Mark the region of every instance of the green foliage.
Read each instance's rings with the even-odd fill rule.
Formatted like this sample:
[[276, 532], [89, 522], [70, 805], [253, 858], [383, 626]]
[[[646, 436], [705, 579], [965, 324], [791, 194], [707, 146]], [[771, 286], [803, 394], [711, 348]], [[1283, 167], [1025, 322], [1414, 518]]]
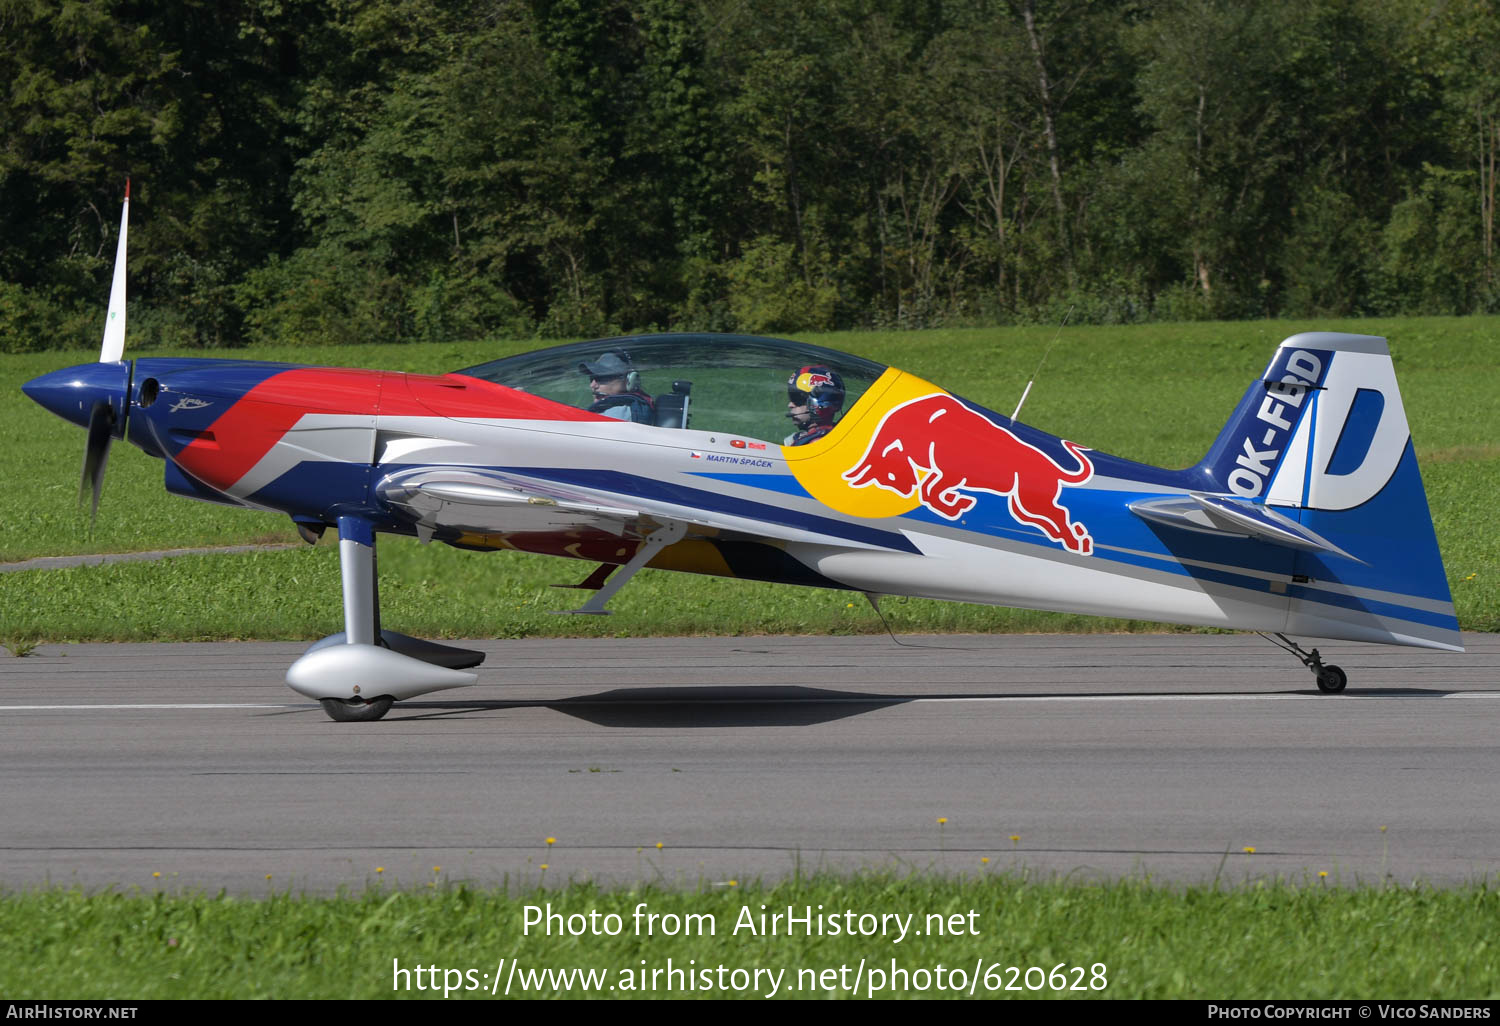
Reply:
[[0, 281], [0, 338], [6, 341], [5, 351], [18, 353], [41, 351], [58, 346], [62, 311], [54, 304], [46, 302], [35, 292], [10, 282]]
[[1213, 319], [1213, 310], [1208, 298], [1196, 283], [1178, 282], [1164, 287], [1157, 292], [1152, 307], [1153, 319], [1161, 321], [1195, 322]]
[[731, 264], [726, 273], [729, 283], [729, 307], [739, 327], [752, 333], [769, 334], [827, 330], [832, 327], [837, 294], [826, 281], [812, 284], [805, 279], [792, 244], [763, 236], [747, 244], [738, 260]]
[[[287, 173], [302, 145], [291, 122], [299, 59], [317, 49], [323, 36], [313, 5], [249, 1], [227, 7], [190, 0], [142, 7], [111, 0], [94, 4], [8, 3], [0, 13], [6, 45], [0, 52], [0, 78], [11, 84], [0, 103], [0, 243], [0, 280], [22, 286], [64, 312], [80, 305], [101, 310], [108, 285], [120, 194], [127, 176], [133, 176], [136, 221], [131, 269], [136, 287], [152, 308], [170, 311], [158, 325], [166, 340], [217, 346], [237, 340], [238, 312], [226, 303], [230, 284], [276, 249], [288, 211]], [[0, 351], [20, 351], [26, 344], [8, 331], [0, 335]]]
[[1472, 220], [1475, 174], [1425, 167], [1427, 175], [1416, 192], [1395, 205], [1381, 238], [1383, 252], [1381, 268], [1384, 273], [1389, 306], [1403, 305], [1417, 313], [1460, 314], [1492, 310], [1499, 296], [1493, 288], [1487, 289], [1474, 271], [1484, 266], [1480, 239]]
[[1366, 283], [1374, 266], [1377, 251], [1375, 226], [1359, 215], [1355, 202], [1345, 192], [1319, 185], [1310, 187], [1300, 200], [1284, 255], [1283, 269], [1288, 285], [1285, 292], [1286, 307], [1302, 316], [1345, 316], [1368, 311], [1370, 291]]
[[726, 298], [730, 290], [724, 267], [706, 258], [690, 257], [682, 262], [680, 278], [684, 286], [685, 298], [673, 312], [671, 319], [672, 330], [734, 333], [739, 330], [739, 323], [732, 313]]
[[364, 342], [401, 340], [403, 333], [402, 283], [390, 274], [361, 260], [358, 255], [331, 242], [316, 248], [300, 250], [285, 261], [274, 259], [248, 275], [237, 291], [236, 298], [250, 313], [246, 320], [246, 335], [251, 342], [280, 342], [291, 345], [346, 345]]
[[217, 348], [264, 342], [412, 341], [525, 333], [567, 337], [670, 324], [776, 330], [1050, 321], [1071, 307], [1075, 323], [1500, 309], [1495, 184], [1500, 167], [1499, 13], [1487, 2], [1418, 6], [1369, 0], [1315, 0], [1294, 6], [1187, 0], [1145, 5], [1024, 0], [945, 4], [705, 0], [541, 0], [512, 4], [410, 0], [167, 2], [46, 5], [19, 0], [1, 5], [0, 184], [0, 353], [85, 344], [107, 290], [121, 182], [135, 179], [131, 288], [140, 310], [131, 346]]

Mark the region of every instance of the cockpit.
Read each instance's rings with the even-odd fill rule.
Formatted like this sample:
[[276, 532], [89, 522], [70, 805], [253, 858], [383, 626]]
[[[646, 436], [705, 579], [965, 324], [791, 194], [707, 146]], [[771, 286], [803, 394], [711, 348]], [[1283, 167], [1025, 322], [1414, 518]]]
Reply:
[[842, 409], [847, 412], [886, 369], [884, 365], [826, 348], [794, 341], [760, 337], [708, 334], [654, 334], [575, 343], [500, 359], [456, 372], [489, 381], [583, 409], [595, 408], [600, 402], [598, 384], [590, 385], [595, 375], [620, 370], [626, 379], [625, 387], [649, 397], [654, 426], [712, 431], [779, 442], [792, 429], [788, 414], [788, 382], [805, 368], [819, 366], [833, 369], [841, 379], [844, 394]]

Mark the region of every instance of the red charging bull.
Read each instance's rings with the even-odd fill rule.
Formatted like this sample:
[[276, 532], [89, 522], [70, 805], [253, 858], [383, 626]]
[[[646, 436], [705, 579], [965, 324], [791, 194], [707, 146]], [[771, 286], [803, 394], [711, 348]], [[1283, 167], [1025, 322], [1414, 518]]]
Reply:
[[884, 416], [860, 462], [841, 476], [855, 489], [872, 485], [909, 498], [915, 494], [924, 506], [949, 520], [957, 520], [978, 503], [971, 491], [1009, 497], [1009, 512], [1016, 521], [1035, 527], [1067, 549], [1084, 556], [1092, 553], [1093, 541], [1085, 526], [1072, 520], [1068, 509], [1059, 502], [1063, 485], [1081, 485], [1091, 478], [1095, 469], [1084, 448], [1068, 440], [1061, 441], [1079, 464], [1068, 471], [1043, 452], [947, 394], [935, 393], [897, 405]]

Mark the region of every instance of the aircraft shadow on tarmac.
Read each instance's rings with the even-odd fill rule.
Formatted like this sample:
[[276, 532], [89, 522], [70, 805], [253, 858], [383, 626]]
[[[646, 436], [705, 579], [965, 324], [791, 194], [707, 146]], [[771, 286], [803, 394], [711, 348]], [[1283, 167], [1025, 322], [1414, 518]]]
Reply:
[[798, 686], [743, 686], [739, 687], [667, 687], [623, 688], [555, 701], [489, 701], [405, 702], [394, 708], [387, 720], [427, 718], [480, 711], [543, 707], [601, 726], [631, 729], [780, 726], [808, 726], [854, 716], [909, 702], [916, 696], [884, 695]]
[[1218, 697], [1317, 697], [1323, 701], [1337, 701], [1341, 698], [1441, 698], [1454, 692], [1448, 689], [1418, 688], [1351, 689], [1341, 696], [1322, 696], [1314, 689], [1238, 692], [1171, 691], [1139, 692], [1058, 691], [1017, 693], [885, 694], [794, 686], [749, 686], [616, 688], [596, 694], [553, 701], [459, 700], [399, 703], [385, 721], [389, 723], [522, 708], [546, 708], [604, 727], [635, 729], [812, 726], [922, 700], [1003, 700], [1074, 699], [1094, 700], [1199, 699]]

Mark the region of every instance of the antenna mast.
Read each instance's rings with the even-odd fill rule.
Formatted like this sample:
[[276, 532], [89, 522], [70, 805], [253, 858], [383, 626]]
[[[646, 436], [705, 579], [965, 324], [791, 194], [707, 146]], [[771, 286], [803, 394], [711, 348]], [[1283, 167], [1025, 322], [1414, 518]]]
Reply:
[[1031, 378], [1027, 384], [1010, 419], [1013, 425], [1019, 413], [1027, 398], [1035, 380], [1051, 350], [1060, 337], [1061, 332], [1071, 315], [1074, 306], [1070, 305], [1056, 333], [1044, 352]]

